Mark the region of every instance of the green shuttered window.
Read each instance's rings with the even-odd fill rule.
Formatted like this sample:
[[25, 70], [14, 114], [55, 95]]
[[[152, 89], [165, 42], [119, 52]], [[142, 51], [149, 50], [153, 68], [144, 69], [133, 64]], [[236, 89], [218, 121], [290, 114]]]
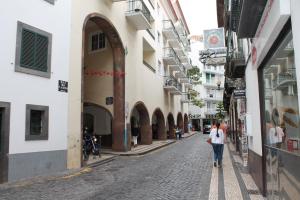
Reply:
[[29, 30], [23, 29], [22, 34], [21, 50], [20, 65], [22, 67], [24, 67], [45, 72], [47, 72], [47, 66], [48, 46], [48, 38], [42, 35], [33, 32]]
[[18, 21], [17, 37], [16, 52], [16, 62], [15, 71], [50, 78], [51, 69], [51, 51], [52, 35], [49, 33]]

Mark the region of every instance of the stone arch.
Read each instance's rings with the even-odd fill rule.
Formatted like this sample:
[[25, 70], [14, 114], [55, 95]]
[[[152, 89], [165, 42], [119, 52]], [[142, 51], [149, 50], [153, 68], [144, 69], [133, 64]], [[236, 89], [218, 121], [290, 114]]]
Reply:
[[[87, 16], [84, 22], [83, 26], [82, 63], [82, 80], [84, 80], [84, 69], [86, 49], [86, 45], [89, 45], [85, 42], [87, 23], [92, 22], [96, 24], [103, 32], [112, 49], [113, 63], [113, 110], [112, 131], [112, 149], [115, 151], [127, 151], [128, 147], [126, 139], [127, 137], [125, 126], [125, 52], [123, 43], [117, 30], [111, 22], [104, 16], [100, 14], [96, 13], [92, 13]], [[84, 88], [82, 85], [82, 99], [84, 99]], [[84, 81], [81, 82], [84, 84]], [[81, 120], [82, 122], [85, 120]]]
[[175, 121], [172, 113], [169, 113], [167, 117], [168, 132], [167, 133], [169, 139], [173, 139], [176, 138], [175, 133], [175, 128], [174, 130], [175, 126]]
[[163, 140], [167, 139], [167, 136], [165, 128], [165, 121], [163, 113], [160, 108], [158, 108], [153, 112], [152, 119], [152, 138], [154, 139]]
[[[93, 127], [93, 132], [97, 135], [101, 136], [101, 145], [102, 147], [111, 148], [112, 144], [112, 126], [113, 116], [111, 112], [106, 108], [103, 106], [94, 103], [86, 102], [84, 104], [84, 108], [83, 115], [88, 114], [92, 115], [94, 116]], [[83, 117], [84, 121], [83, 122], [83, 127], [88, 126], [89, 126], [89, 122], [85, 120], [89, 120], [85, 117]]]
[[176, 124], [179, 129], [183, 130], [184, 127], [182, 114], [180, 111], [177, 115], [177, 124]]
[[188, 126], [189, 122], [188, 116], [185, 112], [184, 117], [184, 133], [188, 133], [189, 131], [189, 130]]
[[152, 132], [151, 128], [150, 123], [149, 113], [144, 103], [142, 102], [137, 102], [133, 108], [132, 109], [130, 117], [130, 126], [133, 127], [134, 120], [138, 123], [139, 131], [138, 143], [141, 144], [145, 144], [147, 145], [152, 144]]

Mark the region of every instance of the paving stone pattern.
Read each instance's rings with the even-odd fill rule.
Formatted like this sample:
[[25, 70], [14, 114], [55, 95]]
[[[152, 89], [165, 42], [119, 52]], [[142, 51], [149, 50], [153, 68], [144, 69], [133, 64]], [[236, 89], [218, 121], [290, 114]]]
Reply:
[[104, 164], [91, 169], [88, 168], [82, 171], [66, 177], [55, 177], [51, 179], [42, 179], [38, 181], [27, 182], [24, 184], [5, 184], [0, 186], [0, 199], [10, 200], [21, 199], [47, 199], [51, 200], [60, 199], [70, 199], [75, 200], [79, 199], [116, 200], [187, 200], [208, 199], [212, 168], [211, 153], [211, 147], [205, 142], [207, 137], [200, 134], [195, 135], [164, 148], [143, 156], [133, 157], [119, 157], [109, 163]]

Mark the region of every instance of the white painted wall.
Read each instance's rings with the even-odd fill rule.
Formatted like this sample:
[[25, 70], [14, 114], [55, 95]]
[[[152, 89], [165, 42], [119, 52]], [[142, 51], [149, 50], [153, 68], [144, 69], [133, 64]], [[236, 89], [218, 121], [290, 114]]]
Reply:
[[[44, 151], [63, 150], [67, 150], [67, 135], [68, 93], [58, 92], [58, 80], [68, 81], [70, 32], [71, 0], [62, 0], [56, 1], [55, 5], [50, 4], [42, 0], [9, 0], [2, 3], [0, 7], [0, 23], [5, 24], [0, 31], [0, 56], [0, 80], [1, 90], [0, 101], [11, 102], [10, 134], [9, 151], [10, 154]], [[15, 61], [17, 20], [48, 32], [52, 34], [51, 79], [15, 72]], [[25, 141], [25, 116], [26, 104], [44, 105], [49, 106], [49, 139], [45, 141]]]
[[252, 68], [251, 62], [248, 62], [245, 73], [246, 74], [245, 78], [246, 84], [246, 95], [247, 99], [246, 103], [247, 107], [246, 106], [247, 113], [251, 119], [250, 122], [251, 127], [246, 127], [248, 128], [247, 133], [251, 135], [249, 138], [249, 148], [253, 151], [260, 155], [262, 155], [262, 145], [261, 134], [260, 109], [259, 96], [258, 79], [258, 75], [257, 70]]

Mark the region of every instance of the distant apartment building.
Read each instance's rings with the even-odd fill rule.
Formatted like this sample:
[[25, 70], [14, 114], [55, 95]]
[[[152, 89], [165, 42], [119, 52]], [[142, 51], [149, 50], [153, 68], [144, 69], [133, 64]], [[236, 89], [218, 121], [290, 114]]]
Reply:
[[194, 85], [193, 89], [198, 92], [197, 98], [203, 100], [204, 106], [201, 108], [194, 105], [190, 105], [189, 110], [189, 115], [191, 119], [194, 130], [203, 130], [204, 125], [211, 125], [216, 118], [216, 112], [217, 104], [223, 101], [224, 83], [224, 69], [223, 65], [205, 65], [200, 62], [200, 57], [199, 52], [204, 50], [203, 37], [201, 36], [191, 36], [191, 51], [190, 55], [192, 60], [193, 65], [198, 67], [200, 70], [202, 75], [201, 80], [201, 84]]

